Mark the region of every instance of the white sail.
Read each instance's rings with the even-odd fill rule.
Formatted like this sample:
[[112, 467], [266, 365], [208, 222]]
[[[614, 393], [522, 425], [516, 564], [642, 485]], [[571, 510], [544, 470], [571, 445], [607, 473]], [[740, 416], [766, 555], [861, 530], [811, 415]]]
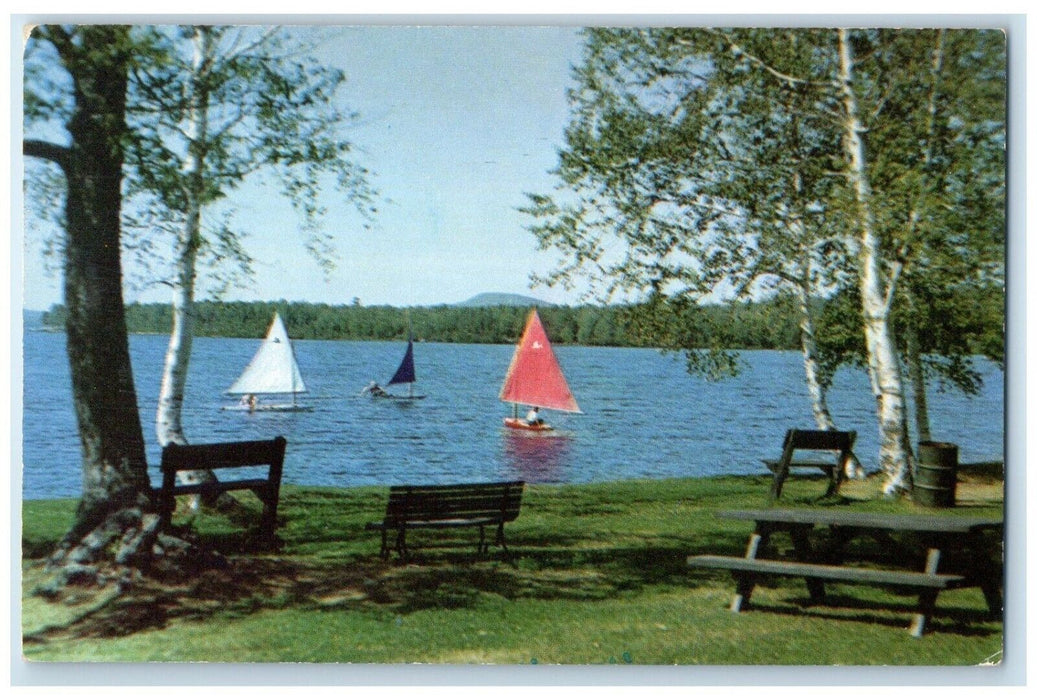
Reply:
[[227, 391], [228, 394], [299, 393], [307, 391], [297, 364], [287, 331], [279, 315], [275, 312], [269, 331], [256, 354], [240, 376]]

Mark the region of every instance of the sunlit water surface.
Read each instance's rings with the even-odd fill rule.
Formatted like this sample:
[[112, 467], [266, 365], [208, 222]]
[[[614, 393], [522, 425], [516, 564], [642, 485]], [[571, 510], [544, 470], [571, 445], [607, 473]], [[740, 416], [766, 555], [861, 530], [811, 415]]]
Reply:
[[[647, 349], [556, 347], [556, 352], [583, 414], [543, 413], [558, 430], [550, 434], [523, 434], [502, 428], [502, 419], [511, 409], [496, 398], [514, 348], [510, 346], [417, 343], [415, 349], [419, 391], [429, 397], [409, 404], [360, 398], [359, 391], [371, 380], [386, 381], [403, 355], [405, 343], [334, 341], [296, 341], [295, 350], [309, 393], [299, 398], [314, 409], [304, 413], [254, 413], [220, 410], [234, 399], [223, 394], [258, 348], [258, 339], [199, 338], [195, 340], [182, 422], [189, 440], [196, 443], [286, 436], [288, 443], [284, 480], [288, 484], [334, 486], [440, 483], [521, 478], [531, 482], [593, 482], [626, 479], [762, 473], [761, 459], [777, 457], [786, 428], [813, 426], [800, 357], [796, 352], [760, 351], [742, 353], [742, 373], [731, 381], [711, 382], [687, 375], [681, 357]], [[27, 330], [24, 337], [23, 496], [30, 499], [75, 496], [80, 493], [80, 455], [63, 334]], [[994, 364], [980, 360], [985, 386], [978, 397], [934, 390], [929, 397], [934, 439], [959, 443], [961, 462], [1003, 459], [1003, 375]], [[878, 447], [874, 402], [864, 372], [844, 368], [838, 375], [828, 401], [839, 427], [858, 430], [857, 454], [868, 469], [875, 468]], [[129, 340], [153, 483], [158, 483], [159, 448], [154, 437], [155, 408], [167, 338], [159, 335], [134, 335]]]

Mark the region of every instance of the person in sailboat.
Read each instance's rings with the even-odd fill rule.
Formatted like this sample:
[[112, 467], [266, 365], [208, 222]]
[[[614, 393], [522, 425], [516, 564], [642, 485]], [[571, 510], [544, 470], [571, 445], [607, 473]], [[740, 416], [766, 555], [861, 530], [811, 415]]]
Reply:
[[361, 392], [362, 395], [369, 393], [373, 396], [378, 397], [383, 397], [388, 395], [386, 391], [379, 386], [376, 381], [372, 380]]
[[247, 406], [250, 411], [254, 411], [258, 403], [258, 400], [255, 394], [246, 394], [241, 397], [239, 403], [243, 406]]
[[525, 419], [527, 424], [532, 425], [540, 425], [544, 423], [544, 421], [539, 415], [539, 407], [534, 406], [527, 414]]

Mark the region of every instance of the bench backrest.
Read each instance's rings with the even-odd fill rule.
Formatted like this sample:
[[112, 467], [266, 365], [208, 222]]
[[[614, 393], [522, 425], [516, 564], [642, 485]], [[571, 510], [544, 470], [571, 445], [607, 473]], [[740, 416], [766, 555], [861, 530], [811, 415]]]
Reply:
[[791, 460], [794, 452], [798, 450], [825, 451], [840, 451], [839, 464], [851, 453], [856, 437], [856, 431], [813, 430], [791, 429], [786, 432], [783, 448], [782, 462], [787, 462]]
[[212, 470], [224, 468], [269, 465], [269, 480], [280, 482], [286, 446], [286, 440], [282, 435], [270, 440], [185, 445], [169, 444], [162, 451], [161, 469], [164, 475], [175, 475], [177, 471], [194, 470]]
[[490, 518], [505, 522], [513, 521], [518, 517], [524, 485], [523, 481], [446, 485], [409, 485], [391, 486], [386, 510], [385, 523], [390, 526], [408, 521], [425, 521]]

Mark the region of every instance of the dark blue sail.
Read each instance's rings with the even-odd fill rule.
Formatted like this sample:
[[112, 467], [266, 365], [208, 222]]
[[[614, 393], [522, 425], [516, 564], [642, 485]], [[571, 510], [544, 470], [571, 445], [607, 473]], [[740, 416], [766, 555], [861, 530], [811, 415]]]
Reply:
[[413, 342], [409, 340], [406, 352], [400, 365], [396, 372], [388, 383], [388, 385], [406, 383], [414, 383], [416, 379], [413, 356]]

